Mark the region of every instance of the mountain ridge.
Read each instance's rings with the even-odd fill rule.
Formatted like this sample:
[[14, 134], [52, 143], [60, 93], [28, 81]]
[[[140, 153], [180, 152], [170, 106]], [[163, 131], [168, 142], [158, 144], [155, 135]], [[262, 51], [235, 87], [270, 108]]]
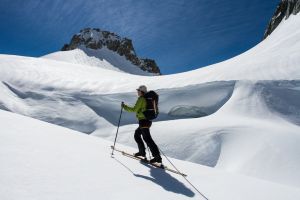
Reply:
[[293, 14], [294, 15], [298, 14], [300, 11], [300, 0], [281, 0], [281, 1], [278, 5], [275, 12], [272, 17], [264, 34], [263, 40], [264, 39], [266, 39], [278, 26], [282, 21], [284, 18], [287, 19]]
[[155, 61], [156, 60], [145, 58], [139, 58], [136, 53], [131, 40], [125, 37], [123, 38], [116, 34], [108, 31], [104, 31], [98, 28], [87, 28], [80, 30], [80, 32], [74, 35], [71, 40], [69, 44], [65, 44], [60, 51], [66, 51], [73, 50], [77, 48], [82, 48], [82, 47], [95, 50], [101, 49], [104, 47], [120, 55], [120, 56], [124, 56], [128, 60], [134, 65], [140, 68], [141, 70], [158, 75], [161, 75], [161, 72]]

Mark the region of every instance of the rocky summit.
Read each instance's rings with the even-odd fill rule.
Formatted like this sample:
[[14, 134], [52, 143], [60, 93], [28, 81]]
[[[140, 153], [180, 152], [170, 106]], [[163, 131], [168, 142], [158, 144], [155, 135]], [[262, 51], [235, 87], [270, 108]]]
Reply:
[[287, 19], [293, 14], [294, 15], [295, 15], [300, 12], [300, 0], [281, 0], [281, 1], [278, 5], [276, 10], [270, 22], [269, 23], [264, 35], [264, 39], [266, 38], [274, 31], [284, 18]]
[[136, 54], [131, 40], [127, 38], [123, 38], [116, 34], [108, 31], [104, 31], [96, 28], [85, 28], [78, 33], [73, 36], [69, 44], [65, 44], [61, 50], [64, 51], [72, 50], [77, 48], [81, 48], [83, 47], [96, 50], [105, 47], [112, 51], [116, 52], [121, 56], [125, 56], [130, 62], [138, 67], [144, 71], [155, 74], [160, 75], [161, 73], [159, 68], [154, 60], [146, 58], [139, 58]]

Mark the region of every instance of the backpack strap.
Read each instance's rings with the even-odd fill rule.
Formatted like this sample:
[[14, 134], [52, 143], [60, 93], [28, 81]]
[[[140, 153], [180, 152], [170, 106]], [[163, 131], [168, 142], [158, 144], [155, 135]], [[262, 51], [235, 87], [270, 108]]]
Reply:
[[155, 114], [156, 116], [157, 114], [157, 109], [155, 100], [152, 101]]

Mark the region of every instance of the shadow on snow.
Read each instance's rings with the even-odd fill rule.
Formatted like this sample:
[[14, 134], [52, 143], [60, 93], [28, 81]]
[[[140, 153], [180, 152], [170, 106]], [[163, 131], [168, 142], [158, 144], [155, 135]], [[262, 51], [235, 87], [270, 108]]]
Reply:
[[148, 167], [150, 171], [150, 177], [148, 176], [143, 175], [134, 173], [132, 170], [120, 161], [118, 159], [114, 158], [115, 160], [129, 171], [136, 177], [142, 178], [151, 181], [156, 184], [160, 186], [167, 191], [175, 193], [184, 195], [188, 197], [192, 197], [195, 196], [195, 193], [181, 182], [175, 178], [173, 177], [164, 170], [158, 169], [152, 166], [142, 162], [139, 162], [146, 167]]

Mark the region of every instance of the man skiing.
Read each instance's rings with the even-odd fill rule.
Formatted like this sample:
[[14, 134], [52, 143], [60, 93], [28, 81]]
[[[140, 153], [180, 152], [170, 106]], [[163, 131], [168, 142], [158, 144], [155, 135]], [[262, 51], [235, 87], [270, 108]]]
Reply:
[[145, 147], [143, 140], [145, 141], [151, 152], [154, 158], [150, 160], [150, 163], [161, 163], [162, 161], [159, 150], [157, 146], [153, 140], [150, 134], [150, 130], [149, 130], [152, 124], [152, 121], [148, 120], [143, 113], [146, 109], [147, 104], [146, 100], [143, 96], [147, 93], [147, 89], [146, 86], [142, 85], [137, 89], [138, 94], [138, 98], [133, 108], [126, 105], [122, 101], [122, 106], [126, 111], [131, 112], [135, 112], [139, 123], [139, 126], [135, 131], [134, 137], [136, 142], [138, 146], [139, 152], [135, 153], [134, 156], [139, 156], [144, 157], [146, 156]]

